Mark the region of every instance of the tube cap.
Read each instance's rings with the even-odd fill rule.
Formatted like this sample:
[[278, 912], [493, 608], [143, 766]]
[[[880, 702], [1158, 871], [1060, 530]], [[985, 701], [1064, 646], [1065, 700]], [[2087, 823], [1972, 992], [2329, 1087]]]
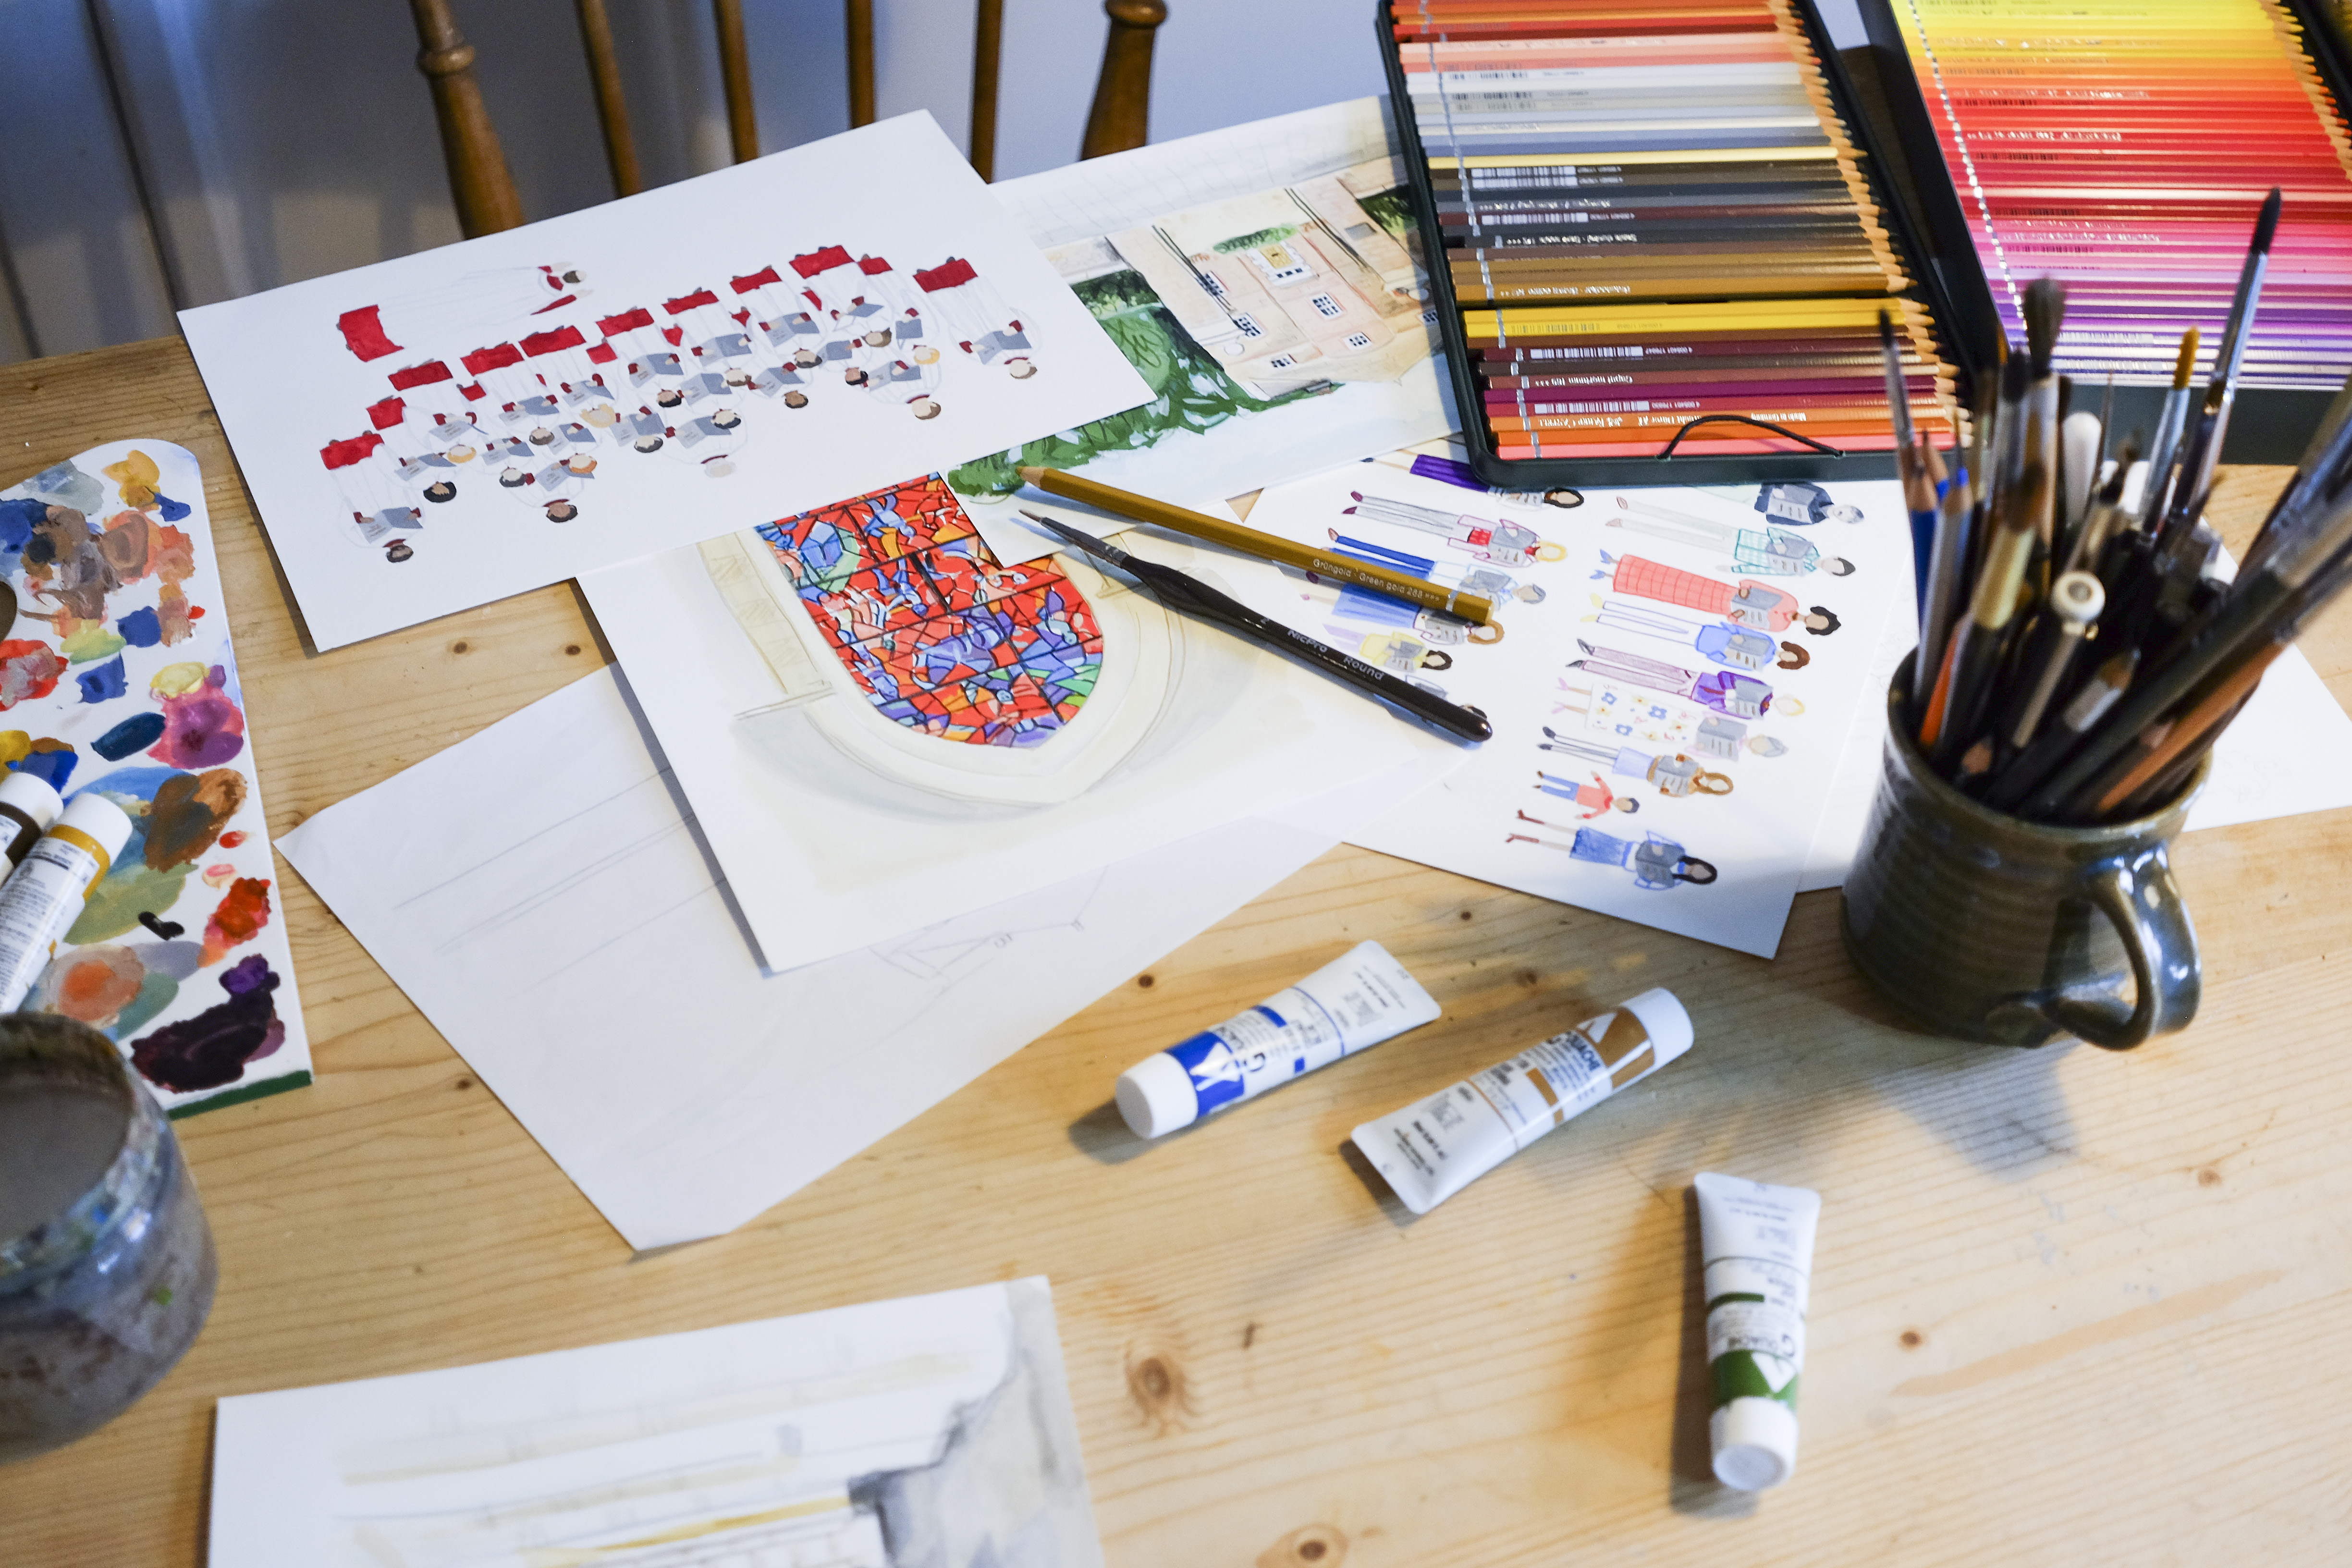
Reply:
[[38, 775], [20, 771], [10, 771], [0, 781], [0, 803], [16, 807], [32, 820], [37, 830], [44, 831], [56, 821], [63, 807], [61, 797], [48, 783]]
[[1136, 1136], [1148, 1139], [1160, 1137], [1190, 1124], [1199, 1117], [1198, 1099], [1189, 1071], [1166, 1051], [1150, 1057], [1121, 1075], [1116, 1085], [1116, 1101], [1125, 1121]]
[[1626, 1001], [1621, 1006], [1635, 1015], [1648, 1036], [1657, 1068], [1662, 1068], [1687, 1052], [1694, 1041], [1694, 1028], [1685, 1008], [1671, 991], [1655, 987]]
[[1779, 1486], [1790, 1478], [1796, 1460], [1799, 1425], [1795, 1413], [1780, 1400], [1749, 1395], [1738, 1397], [1712, 1413], [1710, 1427], [1714, 1473], [1722, 1485], [1752, 1492]]
[[132, 824], [125, 813], [112, 801], [86, 790], [68, 804], [54, 826], [70, 827], [87, 835], [103, 847], [110, 861], [119, 854], [132, 832]]

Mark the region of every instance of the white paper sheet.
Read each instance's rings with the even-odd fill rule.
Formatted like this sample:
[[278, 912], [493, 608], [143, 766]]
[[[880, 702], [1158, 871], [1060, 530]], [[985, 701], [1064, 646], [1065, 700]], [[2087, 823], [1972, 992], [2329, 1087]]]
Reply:
[[512, 1568], [594, 1563], [618, 1568], [925, 1568], [994, 1563], [1028, 1568], [1099, 1568], [1101, 1558], [1047, 1281], [1034, 1279], [455, 1368], [222, 1399], [215, 1413], [209, 1560], [243, 1568], [306, 1568], [360, 1563], [413, 1568]]
[[[1166, 614], [1154, 599], [1072, 563], [1044, 588], [1016, 586], [981, 614], [917, 608], [916, 595], [1026, 578], [940, 536], [969, 531], [962, 516], [919, 481], [847, 505], [853, 524], [807, 534], [816, 514], [707, 548], [737, 549], [722, 591], [703, 550], [675, 551], [583, 579], [583, 585], [771, 965], [784, 969], [855, 950], [1253, 814], [1262, 814], [1429, 754], [1454, 755], [1450, 745], [1377, 703], [1217, 629]], [[884, 686], [949, 700], [964, 715], [995, 709], [988, 744], [927, 732], [922, 713], [886, 710]], [[1028, 689], [1065, 690], [1074, 676], [1064, 655], [1081, 634], [1098, 650], [1088, 695], [1069, 697], [1024, 733], [1001, 704]], [[1154, 553], [1180, 566], [1194, 559], [1183, 545], [1153, 543]], [[1221, 563], [1235, 574], [1279, 575], [1262, 563]], [[909, 566], [967, 551], [939, 572]], [[934, 664], [983, 671], [933, 678]]]
[[[1573, 510], [1502, 496], [1369, 460], [1265, 491], [1252, 508], [1250, 525], [1284, 537], [1351, 550], [1497, 600], [1500, 641], [1457, 641], [1460, 624], [1402, 613], [1396, 602], [1285, 578], [1285, 601], [1252, 601], [1297, 626], [1486, 710], [1497, 732], [1467, 763], [1350, 839], [1366, 847], [1768, 957], [1774, 952], [1820, 820], [1823, 785], [1844, 747], [1857, 704], [1876, 699], [1867, 685], [1883, 621], [1909, 590], [1907, 524], [1894, 484], [1590, 490]], [[1716, 611], [1626, 586], [1642, 572], [1717, 598], [1751, 581], [1764, 630], [1751, 649], [1720, 649], [1731, 628]], [[1769, 689], [1761, 716], [1707, 692], [1738, 674]], [[1776, 574], [1751, 557], [1770, 538], [1814, 555], [1811, 565]], [[1669, 794], [1649, 776], [1679, 768], [1702, 770], [1692, 789]], [[1832, 611], [1839, 625], [1823, 634], [1807, 628], [1816, 607]], [[1643, 676], [1626, 673], [1625, 655], [1656, 662]], [[1759, 515], [1762, 494], [1774, 496], [1774, 514]]]
[[15, 588], [17, 618], [0, 648], [0, 763], [43, 777], [68, 797], [92, 791], [124, 808], [134, 829], [26, 1000], [26, 1007], [67, 1014], [108, 1034], [173, 1115], [307, 1084], [311, 1066], [273, 858], [199, 465], [193, 453], [168, 442], [139, 438], [107, 442], [0, 492], [0, 579]]
[[1360, 797], [1312, 802], [1282, 820], [1252, 819], [1058, 880], [951, 920], [921, 921], [870, 948], [780, 974], [763, 970], [696, 820], [610, 668], [589, 677], [304, 822], [280, 846], [330, 907], [630, 1244], [641, 1249], [719, 1234], [740, 1225], [920, 1113], [1129, 975], [1335, 845], [1346, 827], [1414, 786], [1381, 784]]
[[722, 533], [1130, 407], [1150, 395], [1125, 359], [926, 114], [915, 113], [525, 227], [181, 313], [182, 325], [317, 647], [324, 649], [672, 546]]
[[[1228, 128], [1001, 183], [991, 189], [1101, 317], [1154, 389], [1154, 403], [1087, 427], [1032, 441], [1024, 453], [957, 469], [950, 477], [968, 496], [1004, 489], [1016, 462], [1076, 469], [1103, 482], [1222, 515], [1227, 498], [1408, 443], [1441, 437], [1455, 426], [1423, 277], [1409, 258], [1420, 243], [1405, 219], [1404, 178], [1381, 98], [1366, 98]], [[975, 506], [974, 516], [994, 546], [1010, 506]], [[1278, 251], [1231, 244], [1244, 236], [1272, 234]], [[1097, 532], [1127, 527], [1125, 521], [1097, 517]]]

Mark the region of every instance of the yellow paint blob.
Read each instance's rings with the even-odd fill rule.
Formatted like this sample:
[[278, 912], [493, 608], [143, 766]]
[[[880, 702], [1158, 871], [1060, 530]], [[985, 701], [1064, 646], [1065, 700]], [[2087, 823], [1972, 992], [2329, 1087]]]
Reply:
[[209, 668], [202, 662], [183, 662], [167, 666], [156, 671], [150, 682], [151, 692], [159, 697], [184, 695], [204, 684]]

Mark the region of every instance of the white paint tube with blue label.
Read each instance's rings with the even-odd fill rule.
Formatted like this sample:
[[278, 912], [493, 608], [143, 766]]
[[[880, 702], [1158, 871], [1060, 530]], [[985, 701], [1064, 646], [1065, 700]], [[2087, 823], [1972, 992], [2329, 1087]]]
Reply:
[[1781, 1484], [1792, 1474], [1797, 1454], [1796, 1394], [1804, 1359], [1811, 1270], [1821, 1198], [1813, 1191], [1700, 1172], [1694, 1180], [1699, 1212], [1712, 1411], [1710, 1428], [1713, 1468], [1723, 1485], [1755, 1491]]
[[1144, 1060], [1120, 1076], [1115, 1095], [1121, 1114], [1138, 1137], [1157, 1138], [1340, 1058], [1437, 1018], [1442, 1009], [1403, 967], [1377, 942], [1367, 942], [1266, 1002]]

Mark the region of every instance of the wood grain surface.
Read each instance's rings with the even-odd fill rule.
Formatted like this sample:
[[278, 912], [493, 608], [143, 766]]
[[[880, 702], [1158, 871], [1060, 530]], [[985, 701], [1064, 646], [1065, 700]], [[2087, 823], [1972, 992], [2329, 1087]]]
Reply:
[[[319, 1075], [316, 1086], [179, 1123], [219, 1242], [223, 1283], [209, 1327], [188, 1358], [148, 1399], [96, 1436], [0, 1474], [0, 1557], [14, 1568], [202, 1563], [212, 1408], [221, 1395], [440, 1366], [1043, 1273], [1052, 1279], [1106, 1556], [1112, 1565], [1429, 1568], [1477, 1564], [2262, 1564], [2341, 1562], [2352, 1531], [2344, 1417], [2352, 1387], [2340, 1322], [2352, 1280], [2352, 1076], [2339, 1065], [2352, 1011], [2352, 812], [2190, 835], [2175, 858], [2204, 943], [2208, 992], [2197, 1026], [2129, 1055], [1958, 1047], [1911, 1033], [1853, 976], [1839, 947], [1835, 893], [1804, 895], [1770, 963], [1350, 848], [1331, 853], [831, 1175], [729, 1237], [635, 1257], [281, 860], [278, 868]], [[201, 458], [273, 833], [465, 736], [602, 663], [596, 630], [567, 584], [320, 656], [311, 655], [184, 347], [174, 340], [0, 369], [0, 484], [110, 438], [173, 439]], [[1824, 1195], [1797, 1478], [1758, 1498], [1708, 1481], [1689, 1178], [1703, 1167], [1816, 1187]], [[1676, 988], [1699, 1030], [1693, 1055], [1415, 1220], [1341, 1147], [1350, 1129], [1649, 984]], [[1139, 1057], [1265, 995], [1364, 937], [1386, 942], [1444, 1003], [1443, 1022], [1149, 1148], [1129, 1138], [1108, 1102], [1114, 1075]], [[2217, 519], [2242, 547], [2284, 470], [2236, 470]], [[2352, 622], [2339, 610], [2304, 644], [2340, 700], [2352, 689]]]

